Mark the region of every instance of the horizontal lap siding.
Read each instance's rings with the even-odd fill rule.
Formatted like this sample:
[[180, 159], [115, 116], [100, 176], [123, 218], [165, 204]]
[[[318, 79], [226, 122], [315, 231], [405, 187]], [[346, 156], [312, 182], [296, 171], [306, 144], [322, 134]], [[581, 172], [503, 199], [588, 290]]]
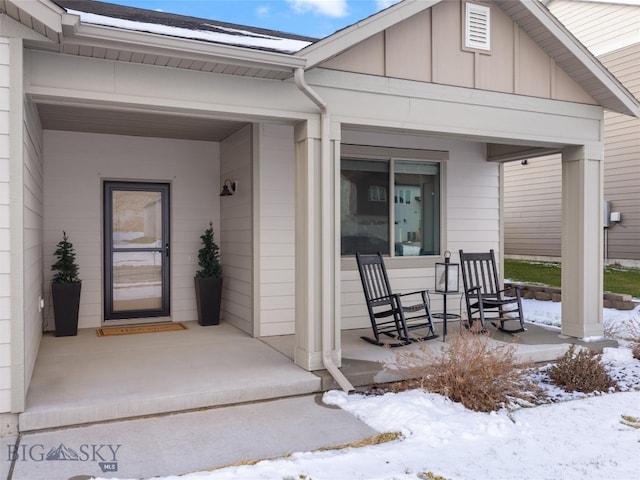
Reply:
[[505, 163], [504, 206], [505, 233], [504, 237], [505, 253], [511, 255], [559, 256], [562, 226], [561, 207], [561, 163], [559, 155], [529, 160], [525, 166], [518, 162]]
[[219, 239], [224, 282], [223, 300], [221, 318], [252, 335], [254, 331], [253, 320], [253, 256], [252, 171], [253, 145], [252, 127], [249, 125], [231, 135], [221, 143], [221, 180], [228, 179], [237, 182], [237, 188], [232, 196], [220, 197], [221, 229]]
[[[606, 159], [604, 169], [605, 175], [604, 198], [611, 201], [611, 210], [622, 213], [622, 224], [612, 225], [607, 231], [607, 258], [618, 260], [640, 260], [640, 178], [640, 119], [607, 112], [605, 116], [605, 149]], [[636, 97], [640, 97], [640, 41], [634, 45], [600, 56], [602, 61], [630, 90]], [[640, 7], [636, 7], [636, 29], [640, 23]]]
[[[343, 137], [343, 142], [370, 145], [384, 142], [386, 146], [447, 151], [450, 158], [442, 164], [442, 170], [446, 183], [443, 189], [443, 204], [446, 208], [442, 225], [446, 230], [442, 250], [450, 250], [453, 254], [453, 261], [457, 261], [459, 249], [470, 251], [485, 251], [492, 249], [499, 253], [500, 243], [499, 220], [499, 165], [485, 161], [486, 149], [484, 144], [476, 143], [421, 139], [417, 137], [389, 136], [369, 136], [363, 132]], [[364, 328], [371, 327], [364, 299], [360, 278], [353, 258], [343, 258], [341, 276], [341, 312], [343, 329]], [[399, 292], [410, 292], [422, 289], [434, 290], [434, 269], [430, 266], [411, 267], [403, 268], [395, 265], [412, 264], [412, 259], [407, 258], [394, 261], [394, 266], [387, 267], [392, 289]], [[442, 307], [442, 299], [438, 296], [432, 296], [432, 309], [438, 312]], [[458, 308], [451, 299], [448, 306], [452, 311]]]
[[35, 364], [42, 334], [43, 316], [39, 309], [39, 299], [42, 293], [43, 280], [43, 253], [42, 249], [43, 227], [44, 194], [43, 161], [43, 133], [34, 106], [28, 103], [25, 107], [24, 146], [24, 238], [24, 294], [25, 302], [24, 317], [25, 339], [25, 386], [29, 385], [31, 377]]
[[[561, 237], [561, 165], [558, 155], [557, 160], [533, 159], [524, 166], [517, 162], [505, 164], [505, 253], [513, 255], [546, 256], [559, 256]], [[548, 5], [552, 13], [560, 19], [574, 35], [596, 54], [603, 63], [636, 97], [640, 97], [640, 44], [638, 40], [638, 26], [640, 22], [640, 7], [607, 3], [554, 0]], [[608, 229], [608, 259], [640, 259], [640, 195], [640, 120], [627, 116], [605, 112], [605, 126], [604, 199], [612, 201], [612, 210], [622, 212], [623, 224]]]
[[259, 262], [257, 266], [259, 273], [259, 329], [258, 336], [293, 334], [295, 330], [295, 153], [293, 138], [293, 127], [283, 125], [261, 124], [259, 128], [259, 156], [256, 167], [259, 172], [259, 203], [258, 201], [260, 231], [259, 236]]
[[[10, 232], [10, 218], [9, 214], [10, 202], [10, 187], [9, 146], [10, 142], [9, 121], [0, 121], [0, 288], [0, 413], [11, 412], [11, 305]], [[9, 114], [10, 81], [9, 83], [10, 51], [8, 40], [0, 37], [0, 115], [8, 120]]]
[[[45, 284], [48, 290], [55, 247], [62, 235], [62, 229], [66, 230], [75, 248], [82, 282], [79, 328], [99, 327], [102, 322], [103, 279], [102, 242], [102, 180], [121, 180], [167, 182], [171, 184], [171, 316], [174, 321], [188, 321], [197, 319], [193, 279], [197, 266], [197, 253], [200, 246], [200, 235], [211, 221], [219, 241], [219, 147], [218, 143], [50, 131], [44, 131], [44, 256]], [[48, 326], [54, 326], [50, 297], [48, 294], [46, 313]]]

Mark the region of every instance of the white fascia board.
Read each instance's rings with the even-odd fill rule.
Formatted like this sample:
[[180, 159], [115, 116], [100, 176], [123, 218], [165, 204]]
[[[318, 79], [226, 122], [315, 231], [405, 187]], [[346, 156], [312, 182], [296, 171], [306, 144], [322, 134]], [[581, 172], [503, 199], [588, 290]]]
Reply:
[[206, 61], [231, 63], [235, 65], [250, 66], [280, 71], [292, 71], [297, 68], [304, 68], [306, 64], [306, 59], [282, 53], [264, 51], [246, 48], [178, 38], [128, 30], [121, 30], [110, 27], [80, 24], [75, 26], [69, 21], [69, 30], [65, 30], [65, 43], [119, 49], [123, 48], [137, 52], [159, 54]]
[[433, 6], [443, 0], [404, 0], [385, 10], [337, 32], [297, 52], [295, 56], [307, 59], [307, 68], [311, 68], [335, 56], [353, 46], [416, 14]]
[[607, 89], [626, 107], [628, 115], [634, 116], [640, 118], [640, 104], [635, 98], [614, 75], [609, 72], [585, 46], [575, 39], [565, 27], [551, 14], [546, 9], [538, 0], [522, 0], [524, 7], [551, 32], [555, 35], [558, 39], [603, 85]]

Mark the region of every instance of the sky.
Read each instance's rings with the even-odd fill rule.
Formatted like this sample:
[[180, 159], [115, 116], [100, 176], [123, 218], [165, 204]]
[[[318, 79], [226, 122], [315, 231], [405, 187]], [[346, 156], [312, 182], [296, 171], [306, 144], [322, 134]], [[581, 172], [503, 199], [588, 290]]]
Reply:
[[110, 3], [197, 17], [297, 34], [317, 38], [322, 38], [378, 12], [396, 3], [399, 0], [103, 0]]
[[[157, 480], [229, 480], [292, 479], [328, 480], [343, 479], [378, 480], [427, 480], [430, 473], [451, 480], [543, 480], [547, 479], [580, 480], [590, 478], [637, 479], [640, 466], [640, 360], [634, 359], [627, 344], [622, 342], [620, 348], [605, 348], [602, 358], [610, 375], [616, 379], [622, 392], [594, 394], [568, 393], [550, 383], [544, 366], [533, 377], [544, 387], [552, 401], [535, 407], [520, 407], [488, 413], [474, 412], [442, 396], [416, 389], [398, 393], [370, 396], [333, 390], [324, 394], [323, 401], [347, 411], [379, 432], [401, 432], [401, 439], [379, 445], [326, 451], [296, 452], [286, 457], [261, 461], [253, 465], [233, 466], [211, 471], [194, 472], [183, 476], [153, 477]], [[560, 326], [560, 303], [525, 300], [523, 307], [526, 321]], [[604, 310], [604, 324], [640, 328], [640, 306], [632, 311]]]

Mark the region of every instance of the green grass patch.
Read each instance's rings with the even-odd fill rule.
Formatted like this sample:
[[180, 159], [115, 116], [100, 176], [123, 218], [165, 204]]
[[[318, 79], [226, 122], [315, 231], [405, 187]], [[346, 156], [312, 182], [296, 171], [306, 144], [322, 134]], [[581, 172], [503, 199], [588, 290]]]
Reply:
[[505, 278], [516, 282], [557, 287], [561, 287], [561, 267], [559, 262], [540, 262], [505, 259], [505, 266], [504, 270]]
[[[559, 262], [542, 262], [505, 259], [505, 278], [515, 282], [550, 286], [557, 287], [561, 287], [561, 267]], [[625, 268], [613, 265], [604, 268], [604, 291], [631, 295], [635, 298], [640, 298], [640, 269]]]

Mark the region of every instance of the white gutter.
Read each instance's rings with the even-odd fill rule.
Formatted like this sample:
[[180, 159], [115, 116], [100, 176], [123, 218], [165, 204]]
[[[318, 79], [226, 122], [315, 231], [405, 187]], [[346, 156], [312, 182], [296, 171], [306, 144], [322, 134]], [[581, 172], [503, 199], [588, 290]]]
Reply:
[[[335, 269], [331, 264], [334, 260], [330, 246], [330, 242], [325, 240], [321, 245], [321, 294], [322, 360], [325, 367], [344, 391], [348, 393], [356, 390], [353, 386], [338, 368], [331, 357], [332, 337], [332, 332], [330, 311], [334, 311], [331, 302], [331, 297], [328, 293], [334, 288], [333, 279], [329, 272]], [[330, 149], [330, 119], [327, 105], [324, 101], [305, 81], [303, 68], [296, 68], [294, 76], [296, 85], [320, 110], [321, 128], [321, 141], [320, 146], [321, 154], [321, 191], [333, 190], [330, 165], [331, 160]], [[331, 208], [323, 204], [321, 208], [321, 232], [330, 231], [333, 220]]]

